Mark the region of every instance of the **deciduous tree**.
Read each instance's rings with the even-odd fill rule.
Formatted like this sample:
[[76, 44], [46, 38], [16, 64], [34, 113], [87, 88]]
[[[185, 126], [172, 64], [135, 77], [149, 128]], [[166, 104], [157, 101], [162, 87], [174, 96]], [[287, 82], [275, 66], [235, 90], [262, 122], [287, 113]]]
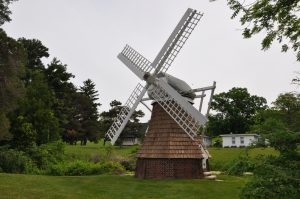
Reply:
[[209, 116], [209, 120], [208, 127], [209, 131], [214, 135], [229, 133], [244, 133], [248, 131], [250, 127], [254, 122], [254, 117], [257, 112], [266, 108], [266, 99], [255, 95], [250, 95], [246, 88], [233, 88], [227, 92], [223, 92], [214, 96], [211, 105], [212, 110], [213, 110], [217, 113]]
[[10, 16], [11, 12], [9, 8], [9, 4], [10, 4], [14, 1], [18, 1], [16, 0], [0, 0], [0, 26], [4, 24], [6, 22], [12, 21], [11, 20]]
[[300, 0], [263, 0], [247, 1], [231, 0], [227, 0], [229, 6], [233, 11], [232, 18], [237, 18], [241, 13], [240, 21], [243, 28], [243, 34], [244, 38], [250, 38], [256, 34], [261, 33], [265, 35], [261, 43], [263, 51], [269, 49], [273, 42], [277, 40], [278, 42], [282, 44], [282, 52], [287, 52], [288, 50], [292, 50], [296, 53], [296, 57], [297, 61], [300, 61], [300, 17], [299, 13], [300, 5]]

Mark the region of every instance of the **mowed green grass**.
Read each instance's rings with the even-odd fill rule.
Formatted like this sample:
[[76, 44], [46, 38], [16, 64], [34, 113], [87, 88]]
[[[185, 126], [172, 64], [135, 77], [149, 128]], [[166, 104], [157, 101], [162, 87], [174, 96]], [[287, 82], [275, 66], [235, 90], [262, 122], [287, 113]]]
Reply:
[[222, 165], [225, 166], [234, 160], [241, 156], [246, 156], [247, 153], [250, 158], [254, 158], [258, 156], [262, 156], [275, 155], [276, 157], [280, 153], [273, 148], [267, 147], [269, 148], [248, 148], [250, 149], [242, 148], [208, 148], [208, 150], [212, 157], [210, 160], [210, 162], [212, 166], [217, 165], [218, 168], [222, 167]]
[[[232, 199], [237, 198], [241, 189], [247, 181], [248, 177], [239, 177], [222, 175], [218, 176], [218, 181], [211, 181], [202, 179], [186, 180], [142, 180], [129, 176], [108, 175], [71, 177], [63, 176], [24, 175], [18, 174], [0, 174], [0, 199], [81, 199], [123, 199], [142, 198], [160, 199], [168, 198], [172, 199], [176, 198], [195, 199], [203, 198], [208, 199], [215, 199], [219, 198], [226, 199]], [[94, 144], [89, 142], [87, 146], [73, 145], [66, 145], [65, 152], [67, 160], [91, 160], [97, 158], [102, 159], [111, 154], [110, 158], [119, 160], [134, 157], [134, 152], [138, 150], [138, 146], [124, 147], [108, 146], [110, 145], [103, 146], [103, 143]], [[209, 161], [213, 164], [226, 164], [242, 155], [245, 155], [245, 149], [233, 148], [208, 148], [213, 158]], [[254, 157], [258, 155], [277, 155], [276, 151], [271, 148], [255, 148], [248, 150], [249, 157]]]
[[179, 199], [183, 198], [188, 199], [197, 199], [201, 198], [210, 199], [216, 199], [220, 198], [225, 199], [233, 199], [237, 198], [241, 189], [248, 179], [244, 177], [222, 176], [217, 177], [223, 181], [212, 181], [200, 179], [186, 180], [143, 180], [137, 179], [131, 176], [119, 176], [105, 175], [95, 176], [73, 177], [44, 176], [34, 175], [8, 174], [0, 174], [0, 199], [132, 199], [136, 198], [141, 199]]
[[[211, 165], [224, 165], [229, 163], [240, 156], [245, 156], [247, 152], [251, 158], [261, 155], [278, 155], [278, 152], [271, 148], [248, 148], [250, 149], [242, 148], [207, 148], [213, 158], [210, 159]], [[104, 146], [102, 142], [97, 144], [93, 143], [89, 143], [85, 146], [75, 145], [66, 145], [66, 155], [69, 159], [73, 159], [90, 160], [96, 157], [102, 158], [106, 156], [108, 145]], [[112, 156], [113, 156], [117, 159], [127, 158], [130, 157], [134, 157], [133, 151], [134, 152], [138, 150], [138, 146], [120, 147], [116, 146], [112, 146], [111, 149]]]
[[109, 152], [110, 151], [111, 152], [110, 156], [113, 156], [120, 159], [125, 158], [131, 156], [136, 151], [137, 151], [138, 147], [137, 145], [133, 146], [126, 147], [110, 146], [109, 142], [104, 146], [102, 141], [98, 143], [97, 144], [89, 142], [88, 142], [86, 146], [74, 145], [66, 145], [65, 150], [66, 158], [70, 160], [90, 160], [91, 158], [95, 158], [99, 157], [100, 159], [106, 156]]

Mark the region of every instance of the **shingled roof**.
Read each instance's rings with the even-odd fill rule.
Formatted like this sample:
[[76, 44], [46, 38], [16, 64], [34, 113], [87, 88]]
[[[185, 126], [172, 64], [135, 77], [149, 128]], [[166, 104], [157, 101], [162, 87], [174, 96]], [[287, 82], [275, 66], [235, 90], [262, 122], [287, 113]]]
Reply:
[[199, 141], [195, 141], [190, 138], [183, 130], [161, 107], [158, 103], [153, 103], [153, 109], [151, 119], [149, 125], [148, 131], [144, 140], [144, 141], [137, 154], [137, 158], [186, 158], [201, 159], [203, 158], [202, 153], [198, 145]]

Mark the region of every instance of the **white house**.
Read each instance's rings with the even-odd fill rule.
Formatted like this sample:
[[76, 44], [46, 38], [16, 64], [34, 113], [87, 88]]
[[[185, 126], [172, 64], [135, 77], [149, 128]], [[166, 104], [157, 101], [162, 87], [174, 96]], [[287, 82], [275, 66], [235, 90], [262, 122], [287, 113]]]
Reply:
[[125, 146], [129, 146], [139, 144], [141, 144], [141, 137], [143, 137], [146, 133], [146, 132], [148, 129], [148, 123], [141, 123], [140, 126], [140, 128], [138, 132], [136, 133], [127, 133], [126, 135], [122, 135], [121, 133], [122, 141], [122, 145]]
[[224, 134], [219, 136], [222, 138], [222, 147], [245, 147], [250, 145], [254, 142], [257, 142], [259, 137], [259, 135], [255, 134]]
[[[208, 136], [204, 135], [203, 138], [203, 140], [202, 140], [205, 146], [207, 147], [211, 146], [211, 138]], [[202, 134], [201, 137], [202, 139]]]
[[122, 146], [129, 146], [139, 144], [141, 143], [140, 138], [135, 137], [137, 136], [130, 135], [125, 137], [122, 139]]

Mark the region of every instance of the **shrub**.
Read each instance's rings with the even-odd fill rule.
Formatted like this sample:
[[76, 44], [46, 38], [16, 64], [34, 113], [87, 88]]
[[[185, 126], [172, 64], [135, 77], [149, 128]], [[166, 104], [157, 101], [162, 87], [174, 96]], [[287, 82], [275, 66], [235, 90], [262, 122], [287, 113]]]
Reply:
[[300, 198], [300, 190], [299, 173], [298, 175], [292, 172], [288, 169], [284, 169], [280, 167], [273, 165], [267, 163], [259, 166], [255, 171], [252, 180], [247, 183], [240, 194], [240, 198], [250, 199], [254, 198], [259, 199], [271, 198], [275, 199], [288, 198]]
[[248, 157], [242, 156], [237, 159], [232, 161], [228, 166], [226, 173], [230, 175], [241, 175], [245, 172], [252, 172], [254, 169], [255, 164], [248, 158]]
[[35, 146], [28, 149], [27, 152], [30, 157], [38, 167], [40, 169], [47, 169], [50, 165], [55, 164], [63, 160], [64, 156], [64, 144], [61, 142], [53, 142], [55, 143], [40, 145], [42, 146]]
[[13, 173], [33, 173], [37, 172], [37, 170], [36, 166], [28, 156], [23, 152], [11, 149], [1, 149], [0, 152], [0, 169], [2, 172]]
[[99, 163], [94, 163], [82, 161], [76, 161], [72, 162], [62, 162], [51, 166], [48, 171], [47, 174], [51, 175], [68, 176], [79, 176], [90, 175], [109, 174], [121, 174], [125, 172], [125, 170], [122, 165], [119, 164], [119, 163], [107, 161]]
[[134, 161], [130, 161], [124, 160], [119, 163], [128, 171], [134, 171], [135, 169], [135, 162]]

